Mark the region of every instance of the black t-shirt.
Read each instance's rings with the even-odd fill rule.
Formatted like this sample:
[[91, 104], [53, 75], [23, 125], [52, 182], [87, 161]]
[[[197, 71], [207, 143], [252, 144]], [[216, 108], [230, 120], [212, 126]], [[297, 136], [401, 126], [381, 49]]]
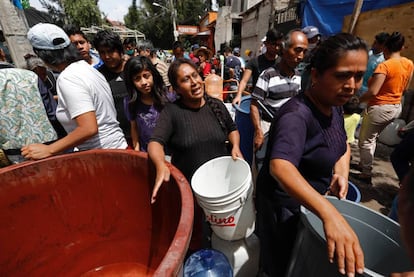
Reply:
[[237, 129], [237, 128], [230, 115], [223, 103], [216, 99], [212, 99], [216, 104], [222, 115], [222, 121], [226, 127], [226, 132], [221, 126], [218, 118], [211, 108], [207, 103], [202, 107], [198, 109], [191, 109], [182, 104], [180, 99], [173, 103], [167, 103], [160, 115], [150, 140], [159, 142], [170, 150], [172, 159], [171, 161], [186, 177], [189, 182], [196, 169], [209, 160], [220, 156], [229, 155], [226, 144], [227, 136], [229, 133]]
[[105, 78], [108, 82], [110, 86], [114, 100], [115, 107], [117, 112], [117, 119], [120, 123], [120, 127], [122, 130], [129, 143], [131, 136], [130, 133], [130, 123], [127, 118], [125, 113], [124, 102], [128, 94], [126, 88], [123, 77], [123, 72], [117, 73], [111, 71], [103, 64], [98, 70], [103, 74]]
[[255, 86], [257, 81], [260, 74], [266, 69], [276, 64], [277, 60], [268, 60], [265, 55], [266, 54], [263, 54], [250, 60], [247, 64], [245, 68], [251, 70], [252, 72], [252, 81], [253, 89]]

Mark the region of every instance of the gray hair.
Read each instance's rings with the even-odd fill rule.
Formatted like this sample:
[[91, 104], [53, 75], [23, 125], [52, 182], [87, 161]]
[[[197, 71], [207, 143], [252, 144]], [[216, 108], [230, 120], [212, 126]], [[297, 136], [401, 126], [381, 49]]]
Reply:
[[68, 46], [62, 49], [54, 50], [48, 50], [38, 49], [34, 48], [35, 53], [47, 64], [54, 66], [66, 63], [66, 64], [70, 64], [72, 63], [83, 59], [75, 45], [71, 44], [68, 45]]
[[139, 41], [137, 47], [137, 48], [139, 51], [143, 51], [150, 50], [150, 51], [154, 50], [154, 47], [152, 42], [148, 40], [142, 40], [144, 41]]

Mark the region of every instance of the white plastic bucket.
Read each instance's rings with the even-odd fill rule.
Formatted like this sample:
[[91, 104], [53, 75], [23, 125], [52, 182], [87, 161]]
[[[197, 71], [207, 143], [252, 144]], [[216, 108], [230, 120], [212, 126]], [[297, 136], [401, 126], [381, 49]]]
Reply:
[[223, 212], [236, 209], [240, 207], [240, 205], [244, 205], [248, 199], [251, 193], [250, 190], [253, 190], [253, 186], [249, 185], [246, 185], [242, 187], [241, 186], [240, 190], [232, 194], [222, 198], [223, 199], [207, 200], [203, 199], [202, 196], [199, 197], [198, 202], [200, 206], [204, 206], [212, 211]]
[[249, 236], [253, 233], [255, 225], [255, 213], [253, 201], [253, 188], [250, 167], [247, 162], [241, 159], [234, 160], [229, 156], [214, 158], [198, 168], [192, 177], [191, 184], [198, 203], [205, 213], [206, 218], [209, 222], [214, 233], [220, 238], [226, 240], [238, 240]]
[[378, 141], [389, 146], [394, 146], [400, 143], [402, 139], [398, 134], [398, 130], [405, 126], [406, 122], [402, 119], [394, 119], [391, 123], [386, 126], [383, 131], [379, 134], [378, 139]]
[[238, 197], [234, 202], [229, 204], [233, 208], [219, 210], [214, 206], [210, 207], [206, 202], [198, 202], [204, 211], [207, 220], [210, 224], [213, 231], [217, 236], [224, 240], [230, 240], [228, 241], [238, 240], [249, 236], [253, 233], [255, 226], [255, 214], [252, 194], [253, 190], [252, 187], [248, 191], [247, 199], [246, 197], [243, 203]]

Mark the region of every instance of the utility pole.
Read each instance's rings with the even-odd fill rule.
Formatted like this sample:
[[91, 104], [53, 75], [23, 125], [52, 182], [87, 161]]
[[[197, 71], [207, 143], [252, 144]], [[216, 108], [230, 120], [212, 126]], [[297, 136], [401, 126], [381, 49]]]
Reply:
[[177, 41], [178, 41], [178, 32], [176, 24], [177, 14], [177, 10], [175, 9], [173, 0], [170, 0], [170, 4], [172, 16], [173, 30], [174, 40]]
[[28, 53], [33, 53], [33, 49], [30, 43], [27, 38], [27, 34], [28, 28], [26, 19], [23, 11], [18, 11], [16, 7], [12, 3], [12, 1], [4, 0], [0, 0], [0, 24], [5, 38], [14, 64], [18, 67], [22, 68], [26, 66], [26, 62], [23, 56]]
[[177, 14], [177, 10], [175, 9], [173, 0], [169, 0], [169, 6], [168, 8], [156, 2], [153, 2], [152, 5], [155, 6], [159, 7], [171, 13], [173, 27], [173, 31], [174, 41], [178, 41], [178, 37], [179, 35], [176, 24]]

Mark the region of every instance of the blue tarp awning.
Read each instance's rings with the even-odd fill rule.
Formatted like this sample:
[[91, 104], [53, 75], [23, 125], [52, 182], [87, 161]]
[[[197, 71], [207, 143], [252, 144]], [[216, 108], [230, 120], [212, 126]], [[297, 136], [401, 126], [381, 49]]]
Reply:
[[[302, 27], [311, 25], [317, 27], [323, 36], [329, 36], [341, 32], [343, 23], [344, 17], [353, 13], [355, 2], [355, 0], [341, 0], [337, 1], [333, 0], [303, 0], [301, 4], [303, 9], [302, 22]], [[364, 0], [361, 12], [364, 12], [393, 6], [406, 3], [413, 2], [409, 0]]]

